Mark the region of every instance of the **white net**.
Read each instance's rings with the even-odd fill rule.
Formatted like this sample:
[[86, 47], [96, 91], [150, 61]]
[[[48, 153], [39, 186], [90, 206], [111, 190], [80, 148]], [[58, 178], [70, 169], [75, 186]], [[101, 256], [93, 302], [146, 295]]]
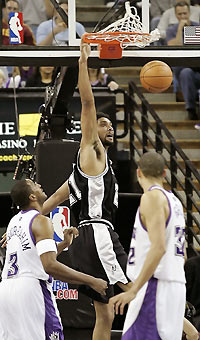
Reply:
[[[125, 3], [126, 12], [123, 18], [122, 18], [106, 27], [106, 28], [94, 34], [95, 35], [90, 34], [90, 39], [101, 40], [106, 42], [119, 41], [123, 49], [128, 46], [144, 47], [155, 41], [159, 40], [160, 36], [158, 29], [156, 29], [149, 33], [145, 33], [145, 29], [143, 25], [140, 20], [140, 18], [137, 14], [137, 9], [134, 7], [130, 7], [130, 2]], [[134, 13], [131, 12], [134, 11]]]

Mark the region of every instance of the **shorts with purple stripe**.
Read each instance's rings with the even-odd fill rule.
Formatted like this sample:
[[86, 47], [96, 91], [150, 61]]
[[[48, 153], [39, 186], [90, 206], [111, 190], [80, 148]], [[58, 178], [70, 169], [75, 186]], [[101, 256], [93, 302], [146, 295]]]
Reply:
[[157, 282], [158, 280], [154, 278], [151, 278], [148, 283], [148, 284], [142, 305], [142, 306], [137, 317], [135, 321], [129, 329], [123, 334], [122, 339], [123, 340], [161, 340], [161, 339], [158, 333], [156, 321], [156, 302]]
[[60, 317], [55, 300], [53, 294], [48, 288], [47, 283], [44, 281], [40, 280], [40, 283], [44, 298], [45, 310], [45, 338], [49, 340], [49, 339], [64, 340], [63, 330], [61, 322]]

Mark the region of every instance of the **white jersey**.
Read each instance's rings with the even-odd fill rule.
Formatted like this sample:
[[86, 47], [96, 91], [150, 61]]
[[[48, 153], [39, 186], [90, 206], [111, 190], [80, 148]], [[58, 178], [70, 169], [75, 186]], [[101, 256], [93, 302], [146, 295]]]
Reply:
[[[153, 277], [161, 280], [172, 281], [183, 283], [185, 283], [184, 262], [185, 229], [185, 222], [182, 204], [176, 196], [171, 192], [167, 191], [161, 187], [157, 186], [153, 186], [148, 190], [160, 189], [167, 198], [170, 212], [166, 224], [166, 251], [154, 273]], [[147, 254], [150, 248], [150, 242], [147, 230], [146, 229], [141, 220], [139, 207], [138, 209], [134, 225], [132, 238], [131, 240], [130, 249], [127, 266], [127, 274], [131, 281], [135, 281], [141, 271]]]
[[44, 270], [39, 256], [37, 252], [35, 241], [31, 228], [33, 220], [40, 213], [34, 210], [20, 212], [11, 219], [7, 229], [7, 245], [6, 258], [2, 276], [2, 282], [0, 282], [0, 340], [44, 340], [55, 339], [64, 340], [61, 320], [52, 289], [52, 279]]
[[37, 253], [35, 240], [31, 230], [32, 223], [33, 219], [40, 213], [36, 210], [31, 210], [27, 211], [21, 211], [11, 219], [7, 229], [7, 247], [5, 263], [4, 268], [2, 274], [2, 279], [11, 279], [23, 277], [30, 277], [43, 280], [48, 280], [49, 276], [44, 270], [41, 260]]

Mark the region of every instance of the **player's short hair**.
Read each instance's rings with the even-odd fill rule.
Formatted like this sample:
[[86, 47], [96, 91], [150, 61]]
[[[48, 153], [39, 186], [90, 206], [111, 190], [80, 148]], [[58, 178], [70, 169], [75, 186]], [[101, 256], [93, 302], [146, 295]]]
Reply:
[[159, 153], [153, 152], [145, 152], [141, 157], [138, 163], [138, 165], [142, 172], [145, 177], [157, 177], [155, 178], [162, 177], [165, 166], [164, 158]]
[[110, 118], [108, 114], [101, 112], [97, 112], [96, 114], [97, 120], [101, 118], [106, 118], [110, 120]]
[[190, 11], [190, 6], [188, 2], [186, 1], [180, 1], [176, 3], [174, 7], [175, 7], [175, 11], [177, 7], [182, 7], [187, 6]]
[[25, 208], [29, 205], [30, 201], [29, 200], [29, 196], [32, 192], [31, 187], [27, 181], [25, 180], [18, 180], [11, 190], [11, 198], [14, 204], [20, 208], [20, 209], [24, 209]]

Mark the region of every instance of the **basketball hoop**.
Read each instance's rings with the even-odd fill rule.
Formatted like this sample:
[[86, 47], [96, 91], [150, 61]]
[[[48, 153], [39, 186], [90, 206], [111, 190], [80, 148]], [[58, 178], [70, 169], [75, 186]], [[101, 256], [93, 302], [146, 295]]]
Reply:
[[[91, 43], [95, 43], [99, 45], [99, 52], [100, 50], [99, 58], [104, 59], [118, 59], [122, 57], [122, 49], [131, 46], [144, 47], [155, 41], [159, 40], [160, 36], [158, 29], [156, 29], [150, 33], [145, 33], [145, 29], [143, 25], [140, 20], [140, 18], [137, 14], [137, 9], [134, 7], [130, 7], [130, 2], [125, 3], [126, 12], [123, 18], [111, 24], [104, 29], [96, 33], [84, 33], [83, 38], [84, 42]], [[131, 8], [134, 12], [134, 15], [131, 10]]]

